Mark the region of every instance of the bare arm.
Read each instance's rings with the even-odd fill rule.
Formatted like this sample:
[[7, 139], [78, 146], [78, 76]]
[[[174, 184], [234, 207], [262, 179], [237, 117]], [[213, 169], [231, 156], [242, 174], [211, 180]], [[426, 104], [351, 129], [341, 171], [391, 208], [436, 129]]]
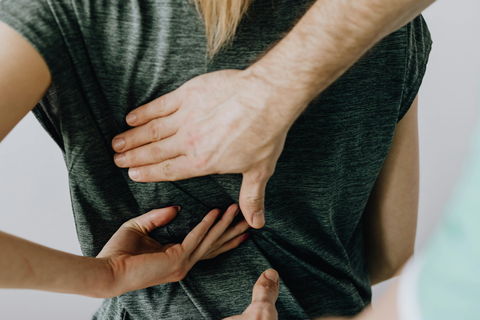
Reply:
[[419, 184], [419, 154], [417, 117], [418, 101], [417, 97], [407, 113], [397, 126], [390, 150], [377, 179], [364, 212], [364, 218], [367, 264], [372, 285], [391, 278], [413, 253], [415, 240], [418, 208]]
[[[67, 281], [77, 276], [80, 281], [74, 281], [70, 282], [72, 292], [87, 294], [87, 288], [95, 283], [101, 283], [101, 272], [93, 272], [98, 278], [93, 276], [88, 279], [82, 275], [81, 270], [95, 268], [100, 271], [103, 266], [96, 264], [95, 260], [75, 256], [47, 248], [5, 233], [0, 232], [0, 287], [42, 289], [47, 290], [69, 292], [65, 287]], [[47, 91], [51, 83], [51, 77], [48, 67], [40, 55], [26, 40], [5, 24], [0, 22], [0, 37], [2, 45], [0, 47], [0, 86], [0, 140], [3, 140], [18, 122], [31, 110]]]
[[279, 106], [288, 120], [294, 121], [312, 99], [331, 84], [359, 59], [362, 55], [381, 39], [398, 29], [416, 17], [435, 0], [360, 0], [356, 1], [344, 0], [317, 0], [287, 36], [281, 41], [264, 57], [248, 69], [253, 78], [258, 77], [270, 84], [274, 94], [278, 94], [284, 99], [288, 99], [287, 103], [268, 105], [274, 113]]
[[238, 207], [233, 205], [221, 216], [219, 209], [213, 210], [190, 232], [182, 243], [163, 246], [147, 235], [155, 229], [171, 221], [178, 213], [174, 207], [154, 210], [124, 223], [108, 242], [96, 258], [77, 256], [42, 246], [8, 234], [0, 232], [0, 288], [32, 289], [64, 293], [70, 293], [102, 298], [112, 297], [131, 291], [169, 282], [181, 281], [193, 265], [200, 260], [212, 258], [239, 245], [244, 239], [244, 232], [249, 228], [245, 220], [230, 227]]
[[51, 83], [51, 76], [48, 67], [43, 59], [37, 51], [22, 37], [4, 23], [0, 22], [0, 37], [2, 45], [0, 47], [0, 121], [0, 142], [4, 138], [23, 117], [34, 107], [47, 91]]
[[[221, 215], [219, 210], [212, 210], [196, 228], [189, 233], [182, 244], [174, 244], [163, 246], [148, 236], [153, 229], [166, 224], [175, 217], [177, 210], [173, 207], [155, 210], [126, 222], [111, 238], [97, 258], [82, 257], [51, 249], [0, 231], [0, 288], [23, 288], [84, 295], [96, 297], [109, 297], [154, 285], [181, 280], [198, 260], [212, 258], [221, 253], [234, 248], [240, 244], [244, 238], [248, 225], [244, 220], [230, 227], [238, 209], [234, 204], [226, 211], [217, 223], [216, 219]], [[24, 39], [8, 26], [0, 22], [0, 123], [0, 136], [2, 140], [11, 130], [36, 104], [46, 92], [52, 81], [48, 67], [38, 52]]]

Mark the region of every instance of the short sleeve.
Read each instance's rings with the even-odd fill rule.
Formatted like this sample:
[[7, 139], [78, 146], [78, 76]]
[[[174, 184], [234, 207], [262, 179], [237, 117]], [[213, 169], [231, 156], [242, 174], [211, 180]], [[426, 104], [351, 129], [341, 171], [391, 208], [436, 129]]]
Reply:
[[410, 108], [419, 90], [425, 74], [429, 55], [431, 50], [432, 42], [428, 28], [422, 16], [420, 16], [404, 27], [408, 29], [406, 33], [407, 39], [406, 56], [405, 75], [402, 99], [397, 122], [398, 122], [403, 118]]
[[480, 201], [478, 195], [480, 191], [480, 124], [477, 124], [476, 132], [471, 144], [468, 159], [463, 168], [462, 177], [456, 186], [452, 196], [446, 208], [445, 216], [430, 241], [428, 246], [421, 251], [419, 258], [415, 261], [410, 261], [405, 268], [400, 280], [398, 294], [399, 320], [448, 320], [452, 319], [473, 320], [480, 320], [480, 308], [478, 307], [480, 299], [480, 235], [478, 231], [480, 226]]
[[66, 56], [61, 54], [65, 52], [64, 41], [48, 2], [44, 0], [0, 0], [0, 20], [11, 27], [28, 41], [43, 57], [49, 68], [53, 79], [62, 69], [62, 61]]

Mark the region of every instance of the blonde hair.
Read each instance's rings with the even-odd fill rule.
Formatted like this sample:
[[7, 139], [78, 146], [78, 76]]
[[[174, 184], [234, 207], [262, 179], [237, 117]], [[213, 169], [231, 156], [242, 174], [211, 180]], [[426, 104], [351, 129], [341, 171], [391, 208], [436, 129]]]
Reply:
[[203, 16], [206, 32], [208, 53], [212, 58], [225, 45], [230, 44], [233, 40], [239, 23], [253, 0], [193, 0], [199, 14]]

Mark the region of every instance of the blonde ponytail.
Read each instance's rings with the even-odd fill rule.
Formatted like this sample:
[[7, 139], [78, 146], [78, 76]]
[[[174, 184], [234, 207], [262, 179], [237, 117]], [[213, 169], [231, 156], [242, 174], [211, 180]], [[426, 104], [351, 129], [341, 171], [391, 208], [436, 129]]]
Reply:
[[205, 24], [207, 41], [207, 47], [211, 58], [225, 45], [231, 43], [235, 35], [239, 23], [253, 0], [193, 0], [198, 11], [202, 15]]

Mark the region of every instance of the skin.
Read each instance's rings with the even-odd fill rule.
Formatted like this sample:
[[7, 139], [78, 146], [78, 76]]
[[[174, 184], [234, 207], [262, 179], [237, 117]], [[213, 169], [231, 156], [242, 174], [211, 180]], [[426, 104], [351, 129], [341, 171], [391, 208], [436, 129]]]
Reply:
[[[192, 79], [178, 90], [132, 112], [126, 121], [142, 134], [123, 134], [113, 140], [112, 145], [117, 153], [125, 155], [126, 160], [121, 164], [117, 155], [118, 166], [132, 167], [131, 177], [137, 181], [167, 181], [214, 173], [242, 173], [244, 177], [240, 199], [240, 206], [250, 225], [258, 229], [264, 225], [264, 192], [267, 181], [272, 174], [289, 128], [310, 101], [335, 80], [379, 40], [414, 18], [435, 0], [323, 0], [319, 0], [309, 10], [289, 34], [259, 61], [243, 72], [226, 70]], [[51, 77], [45, 62], [29, 44], [5, 25], [0, 22], [0, 37], [5, 45], [0, 48], [0, 64], [2, 71], [0, 78], [0, 139], [4, 138], [46, 92], [51, 83]], [[8, 261], [0, 274], [8, 273], [28, 288], [31, 284], [21, 278], [33, 270], [35, 277], [46, 274], [45, 279], [52, 279], [51, 268], [25, 261], [14, 248], [22, 247], [21, 252], [29, 258], [39, 254], [61, 266], [85, 263], [78, 274], [62, 275], [66, 268], [54, 269], [61, 281], [45, 281], [44, 286], [35, 284], [36, 289], [70, 292], [77, 290], [83, 295], [82, 284], [74, 285], [67, 280], [94, 278], [97, 270], [91, 258], [71, 257], [2, 233], [0, 237], [0, 244], [8, 249], [2, 250], [2, 261]], [[150, 142], [149, 147], [161, 151], [156, 153], [149, 150], [143, 154], [157, 154], [157, 158], [148, 159], [127, 157], [126, 153], [139, 147], [144, 147]], [[163, 130], [168, 127], [164, 120], [177, 114], [178, 123], [193, 125], [187, 130], [173, 130], [166, 134]], [[197, 93], [204, 118], [189, 119], [188, 112], [178, 112], [190, 108]], [[273, 319], [274, 315], [263, 313], [265, 308], [261, 308], [249, 318]], [[157, 119], [157, 129], [138, 129]], [[13, 268], [8, 264], [13, 260], [19, 268]], [[48, 288], [51, 282], [62, 288]], [[166, 138], [176, 141], [166, 146]], [[261, 135], [261, 139], [250, 139], [256, 135]], [[97, 297], [98, 292], [87, 293]], [[270, 305], [273, 299], [265, 298]], [[215, 90], [220, 86], [226, 90]], [[229, 168], [224, 163], [232, 163]], [[84, 277], [79, 276], [84, 271]]]
[[[181, 244], [162, 245], [147, 235], [158, 227], [166, 224], [176, 216], [178, 208], [172, 207], [154, 210], [124, 223], [108, 242], [96, 258], [77, 256], [51, 249], [4, 233], [0, 233], [0, 250], [2, 254], [0, 265], [0, 287], [30, 289], [77, 294], [100, 298], [109, 298], [131, 291], [169, 282], [176, 282], [182, 280], [197, 261], [212, 258], [239, 245], [248, 226], [244, 221], [234, 227], [229, 227], [238, 211], [238, 206], [233, 205], [222, 216], [220, 210], [212, 210], [187, 236]], [[214, 221], [221, 216], [221, 220]]]
[[[226, 318], [225, 320], [249, 319], [262, 320], [278, 320], [278, 314], [275, 307], [275, 303], [278, 297], [279, 288], [278, 281], [278, 275], [275, 270], [269, 269], [262, 274], [253, 288], [252, 299], [252, 304], [247, 308], [243, 314]], [[348, 318], [340, 317], [329, 317], [315, 318], [315, 320], [386, 320], [398, 320], [397, 298], [398, 284], [396, 281], [384, 296], [379, 301], [374, 310], [370, 304], [363, 312], [356, 316]], [[266, 276], [268, 272], [269, 277]], [[250, 311], [253, 313], [246, 313]]]
[[397, 125], [390, 149], [372, 190], [363, 215], [365, 245], [367, 265], [372, 285], [379, 283], [392, 277], [414, 252], [418, 211], [419, 185], [419, 151], [418, 128], [418, 98], [416, 98], [409, 110]]
[[265, 224], [264, 213], [264, 198], [266, 185], [282, 150], [288, 130], [310, 101], [333, 82], [378, 41], [411, 20], [434, 0], [362, 0], [358, 1], [340, 0], [317, 0], [286, 37], [264, 56], [245, 70], [224, 70], [199, 76], [187, 82], [178, 89], [134, 110], [127, 116], [126, 121], [133, 129], [114, 137], [112, 147], [116, 151], [115, 162], [120, 167], [129, 168], [130, 177], [136, 181], [171, 181], [218, 173], [240, 173], [244, 175], [238, 204], [252, 228], [260, 228]]
[[[418, 131], [417, 120], [418, 98], [416, 98], [410, 109], [397, 126], [389, 153], [386, 159], [372, 191], [373, 197], [371, 196], [364, 212], [364, 217], [366, 228], [366, 242], [367, 264], [372, 285], [400, 274], [400, 268], [413, 254], [415, 238], [418, 201]], [[396, 282], [373, 311], [370, 305], [359, 315], [352, 319], [365, 320], [372, 320], [397, 319], [396, 298]], [[263, 310], [258, 310], [255, 317], [245, 319], [277, 320], [278, 316], [274, 305], [278, 295], [278, 287], [267, 283], [265, 288], [254, 286], [253, 295], [261, 291], [263, 299], [261, 305], [255, 304]], [[328, 320], [341, 320], [347, 318], [321, 318]], [[382, 196], [375, 196], [375, 193], [387, 194]], [[388, 195], [393, 193], [399, 195], [394, 197]], [[234, 317], [227, 319], [238, 319]]]
[[[329, 24], [316, 18], [327, 10], [325, 2], [316, 2], [288, 36], [263, 58], [246, 70], [224, 70], [199, 76], [187, 82], [176, 90], [132, 111], [125, 120], [134, 128], [115, 137], [111, 145], [117, 153], [114, 159], [118, 167], [129, 168], [129, 175], [133, 180], [145, 182], [179, 180], [201, 175], [220, 173], [244, 173], [239, 202], [242, 211], [251, 226], [257, 228], [264, 226], [264, 194], [266, 184], [283, 149], [285, 138], [291, 125], [312, 98], [318, 94], [318, 87], [325, 86], [318, 81], [320, 70], [316, 75], [295, 61], [310, 61], [304, 55], [309, 54], [309, 49], [298, 52], [288, 46], [310, 48], [323, 51], [313, 45], [320, 40], [310, 35], [316, 30], [312, 25], [319, 24], [318, 28], [328, 28]], [[418, 209], [419, 175], [418, 133], [417, 118], [418, 100], [415, 100], [410, 110], [397, 127], [391, 149], [373, 189], [364, 213], [364, 218], [367, 262], [372, 285], [390, 278], [413, 253]], [[267, 73], [267, 65], [274, 73], [281, 68], [279, 79], [291, 80], [291, 86], [257, 75]], [[276, 67], [278, 55], [293, 61], [290, 68]], [[359, 31], [356, 20], [345, 27], [343, 32]], [[329, 64], [321, 67], [337, 76], [341, 74]], [[320, 64], [325, 64], [321, 61], [311, 61], [313, 71]], [[341, 0], [332, 7], [341, 13]], [[299, 70], [301, 77], [297, 77], [295, 72], [284, 72], [290, 69]], [[342, 43], [346, 50], [353, 50], [351, 46]], [[359, 17], [370, 17], [361, 11]], [[327, 50], [326, 55], [333, 55]]]
[[[217, 209], [211, 211], [187, 236], [181, 244], [172, 244], [164, 246], [147, 235], [156, 228], [166, 224], [176, 216], [179, 208], [173, 207], [155, 210], [126, 222], [121, 227], [111, 238], [96, 258], [82, 257], [51, 249], [2, 232], [0, 232], [0, 288], [22, 288], [84, 295], [104, 298], [116, 296], [126, 292], [168, 282], [180, 281], [197, 261], [210, 258], [236, 247], [241, 243], [249, 226], [244, 220], [232, 225], [233, 219], [239, 211], [238, 205], [232, 205], [223, 214]], [[3, 44], [0, 48], [0, 137], [1, 141], [10, 131], [36, 104], [46, 92], [51, 83], [50, 73], [43, 59], [31, 45], [8, 26], [0, 22], [0, 38]]]
[[252, 294], [252, 302], [241, 315], [232, 316], [224, 319], [225, 320], [270, 320], [268, 319], [277, 320], [278, 318], [278, 314], [275, 307], [275, 303], [278, 297], [279, 289], [279, 274], [273, 269], [268, 269], [261, 275], [254, 286]]

